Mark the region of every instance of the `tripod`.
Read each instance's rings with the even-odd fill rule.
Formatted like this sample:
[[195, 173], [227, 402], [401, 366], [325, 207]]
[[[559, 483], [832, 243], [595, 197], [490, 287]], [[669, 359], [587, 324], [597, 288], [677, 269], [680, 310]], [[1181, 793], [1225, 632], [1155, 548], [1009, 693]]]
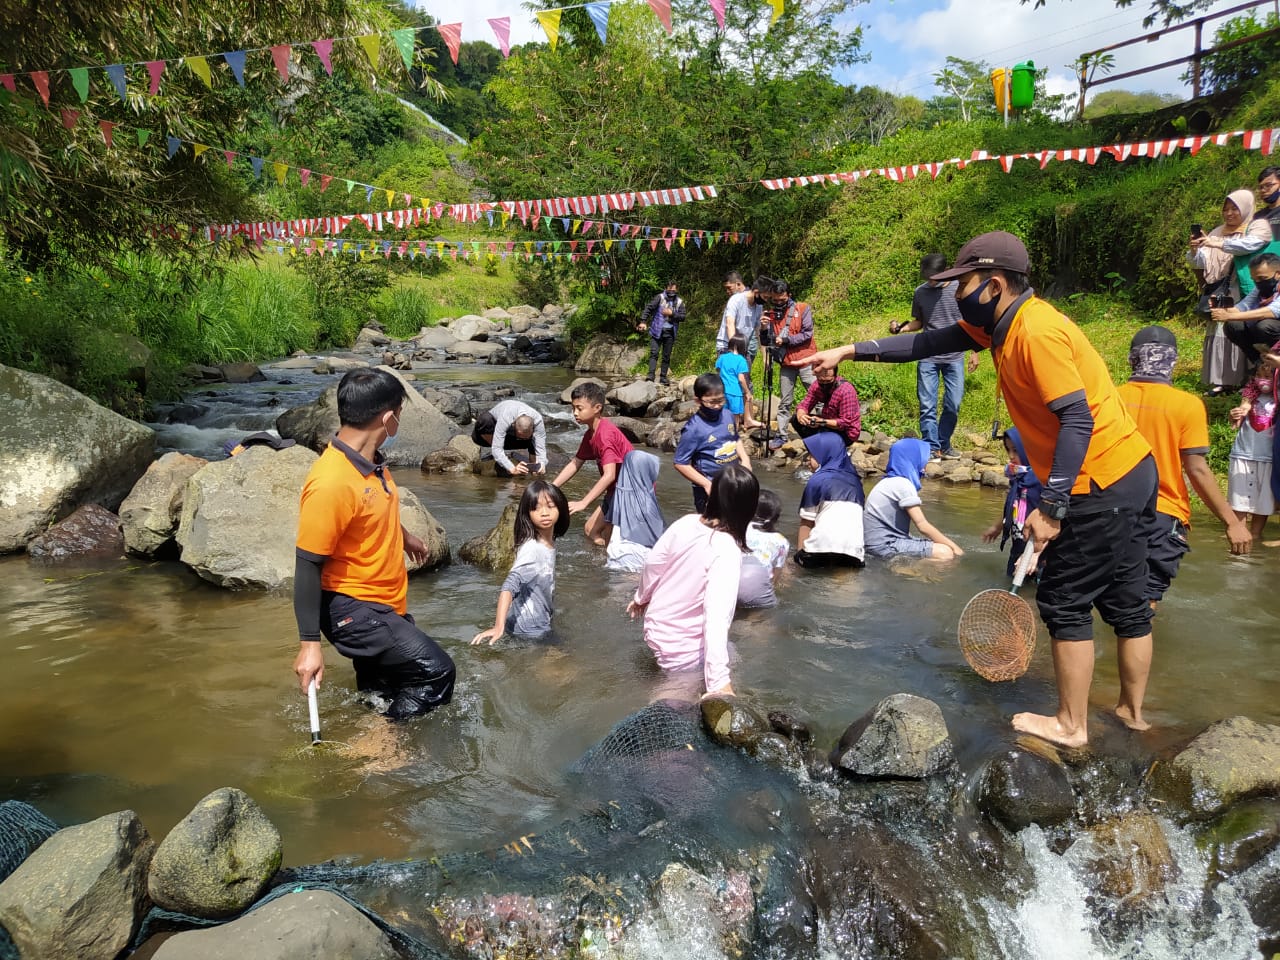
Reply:
[[773, 336], [768, 319], [762, 318], [759, 337], [760, 345], [760, 351], [763, 356], [763, 410], [765, 422], [765, 457], [769, 456], [769, 446], [774, 418], [773, 412], [770, 408], [772, 395], [773, 379]]

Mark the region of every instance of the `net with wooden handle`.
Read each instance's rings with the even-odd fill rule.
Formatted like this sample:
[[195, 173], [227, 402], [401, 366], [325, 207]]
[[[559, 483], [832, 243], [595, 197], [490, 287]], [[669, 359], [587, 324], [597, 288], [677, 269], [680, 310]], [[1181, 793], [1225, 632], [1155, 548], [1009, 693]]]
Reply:
[[1017, 595], [1034, 553], [1034, 544], [1028, 542], [1017, 565], [1011, 590], [993, 589], [985, 590], [971, 599], [962, 613], [958, 627], [958, 638], [962, 653], [969, 664], [983, 678], [993, 681], [1011, 680], [1023, 675], [1029, 667], [1036, 643], [1036, 625], [1035, 616], [1029, 604]]

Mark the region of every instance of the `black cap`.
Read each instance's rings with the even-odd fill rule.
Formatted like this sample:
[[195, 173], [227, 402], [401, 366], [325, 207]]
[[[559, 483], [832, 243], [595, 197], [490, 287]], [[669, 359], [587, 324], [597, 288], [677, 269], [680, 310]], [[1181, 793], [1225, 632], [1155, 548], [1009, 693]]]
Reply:
[[1150, 343], [1163, 344], [1177, 348], [1177, 340], [1175, 334], [1167, 328], [1159, 325], [1150, 325], [1139, 330], [1134, 336], [1131, 342], [1131, 349]]
[[977, 270], [1002, 269], [1025, 275], [1030, 273], [1029, 257], [1024, 243], [1010, 232], [996, 231], [983, 234], [970, 240], [961, 249], [952, 268], [933, 275], [931, 280], [950, 280]]

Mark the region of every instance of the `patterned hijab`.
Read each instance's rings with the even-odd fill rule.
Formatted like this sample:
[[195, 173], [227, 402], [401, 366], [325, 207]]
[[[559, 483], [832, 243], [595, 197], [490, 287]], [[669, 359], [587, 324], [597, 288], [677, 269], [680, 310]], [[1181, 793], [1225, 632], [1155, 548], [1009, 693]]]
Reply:
[[1173, 368], [1177, 359], [1177, 342], [1174, 333], [1163, 326], [1153, 325], [1138, 330], [1131, 342], [1129, 360], [1132, 372], [1130, 379], [1135, 381], [1161, 383], [1171, 385]]

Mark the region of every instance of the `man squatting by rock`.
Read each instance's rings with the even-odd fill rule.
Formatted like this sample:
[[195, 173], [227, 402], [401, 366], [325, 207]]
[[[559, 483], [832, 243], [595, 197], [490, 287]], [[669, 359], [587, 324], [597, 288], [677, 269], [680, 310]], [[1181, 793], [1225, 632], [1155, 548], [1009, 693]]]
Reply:
[[498, 476], [507, 476], [545, 473], [547, 460], [545, 424], [541, 415], [532, 407], [518, 400], [503, 400], [477, 417], [473, 428], [472, 439], [478, 446], [490, 448], [488, 454], [494, 459]]
[[395, 721], [423, 714], [450, 701], [455, 681], [455, 664], [444, 650], [416, 626], [407, 609], [406, 552], [415, 563], [426, 559], [426, 544], [401, 526], [398, 490], [380, 449], [389, 446], [398, 435], [405, 392], [398, 378], [383, 369], [360, 369], [347, 372], [338, 385], [337, 398], [340, 428], [311, 469], [302, 488], [295, 566], [294, 605], [301, 645], [293, 666], [304, 694], [312, 680], [323, 681], [324, 661], [320, 640], [322, 632], [339, 651], [353, 661], [359, 690], [377, 693], [391, 702], [385, 714]]
[[1025, 528], [1041, 553], [1037, 605], [1051, 637], [1059, 704], [1055, 715], [1020, 713], [1013, 718], [1013, 728], [1067, 747], [1087, 743], [1087, 714], [1094, 659], [1092, 611], [1095, 607], [1117, 636], [1120, 688], [1115, 714], [1131, 729], [1147, 729], [1141, 711], [1152, 658], [1152, 607], [1147, 600], [1147, 550], [1156, 524], [1157, 470], [1150, 448], [1127, 411], [1101, 357], [1074, 323], [1036, 295], [1028, 283], [1029, 259], [1023, 242], [1005, 231], [975, 237], [960, 249], [954, 268], [933, 275], [934, 281], [958, 280], [956, 296], [961, 318], [955, 326], [824, 350], [811, 359], [817, 369], [831, 368], [848, 359], [903, 363], [953, 351], [991, 349], [1000, 391], [1044, 489], [1040, 506], [1028, 516]]

